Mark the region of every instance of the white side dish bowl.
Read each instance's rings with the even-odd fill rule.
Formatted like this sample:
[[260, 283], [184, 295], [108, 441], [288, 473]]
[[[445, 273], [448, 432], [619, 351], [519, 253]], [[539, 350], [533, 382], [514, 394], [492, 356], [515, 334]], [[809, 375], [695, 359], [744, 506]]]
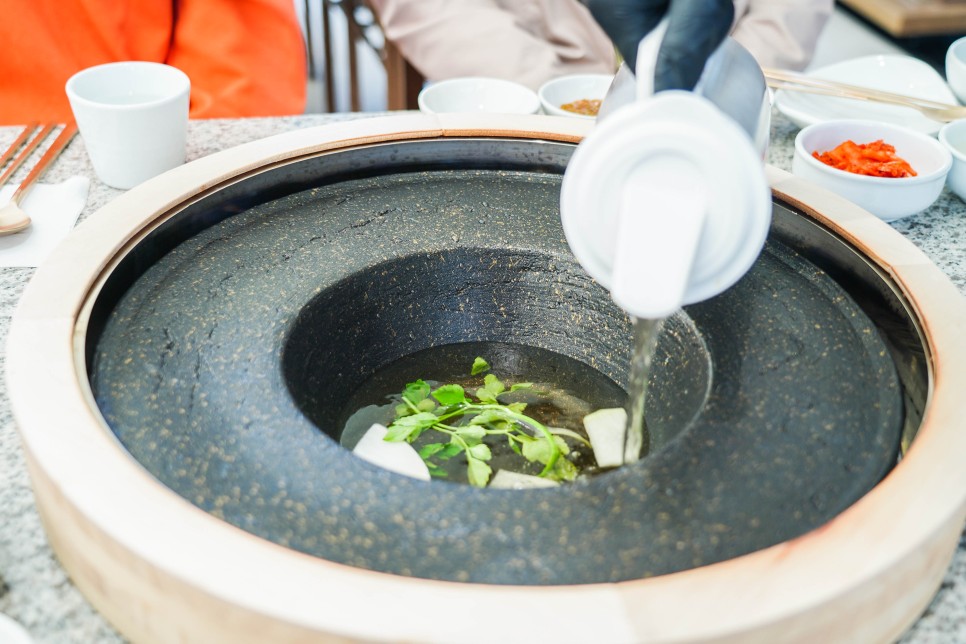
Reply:
[[426, 86], [418, 95], [418, 106], [421, 111], [427, 113], [466, 113], [470, 112], [532, 114], [537, 113], [541, 106], [536, 93], [524, 85], [501, 79], [481, 77], [467, 77], [439, 81]]
[[[810, 71], [807, 76], [956, 105], [957, 101], [944, 79], [928, 64], [911, 56], [875, 55], [845, 61]], [[943, 124], [926, 117], [912, 108], [873, 102], [779, 90], [775, 95], [775, 106], [792, 121], [801, 127], [825, 121], [843, 119], [862, 119], [898, 125], [927, 134], [935, 135]]]
[[966, 120], [959, 120], [947, 124], [940, 130], [939, 141], [948, 149], [952, 156], [952, 167], [947, 178], [947, 186], [958, 196], [966, 202]]
[[562, 105], [583, 99], [594, 100], [602, 100], [615, 76], [604, 74], [574, 74], [559, 77], [548, 81], [539, 88], [538, 95], [544, 114], [586, 119], [593, 119], [597, 116], [579, 114], [574, 112], [562, 109]]
[[[792, 173], [840, 195], [886, 221], [891, 221], [920, 212], [933, 204], [940, 194], [952, 164], [952, 156], [946, 148], [932, 137], [900, 126], [861, 120], [826, 121], [806, 127], [796, 137]], [[837, 169], [814, 158], [812, 152], [824, 153], [849, 140], [862, 144], [881, 140], [895, 147], [897, 155], [909, 163], [918, 176], [897, 178], [868, 176]]]
[[947, 49], [945, 61], [945, 69], [947, 81], [952, 90], [962, 103], [966, 103], [966, 36], [957, 40]]

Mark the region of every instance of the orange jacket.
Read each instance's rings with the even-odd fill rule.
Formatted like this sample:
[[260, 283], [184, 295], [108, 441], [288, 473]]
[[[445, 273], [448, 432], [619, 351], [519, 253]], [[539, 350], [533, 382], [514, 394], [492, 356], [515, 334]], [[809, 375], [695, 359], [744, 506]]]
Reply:
[[0, 124], [21, 124], [34, 121], [65, 121], [72, 117], [64, 88], [67, 78], [81, 69], [106, 62], [132, 60], [163, 62], [181, 68], [192, 80], [190, 114], [193, 118], [259, 116], [302, 113], [305, 102], [305, 54], [293, 0], [4, 0], [4, 19], [0, 21]]

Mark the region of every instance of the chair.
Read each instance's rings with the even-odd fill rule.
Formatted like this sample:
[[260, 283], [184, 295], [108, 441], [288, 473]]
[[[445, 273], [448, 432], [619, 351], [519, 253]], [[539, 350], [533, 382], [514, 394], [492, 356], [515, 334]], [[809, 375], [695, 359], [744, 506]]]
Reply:
[[418, 94], [424, 82], [423, 77], [402, 55], [393, 43], [372, 35], [381, 33], [371, 8], [366, 0], [303, 0], [305, 20], [305, 34], [308, 51], [310, 79], [320, 80], [313, 47], [313, 22], [312, 5], [318, 5], [322, 32], [325, 98], [325, 105], [328, 112], [336, 112], [334, 75], [336, 62], [333, 49], [332, 24], [330, 9], [340, 10], [345, 17], [348, 33], [348, 54], [346, 63], [348, 68], [350, 110], [361, 111], [360, 88], [361, 74], [356, 47], [363, 44], [376, 52], [386, 71], [387, 81], [387, 108], [391, 110], [416, 109]]

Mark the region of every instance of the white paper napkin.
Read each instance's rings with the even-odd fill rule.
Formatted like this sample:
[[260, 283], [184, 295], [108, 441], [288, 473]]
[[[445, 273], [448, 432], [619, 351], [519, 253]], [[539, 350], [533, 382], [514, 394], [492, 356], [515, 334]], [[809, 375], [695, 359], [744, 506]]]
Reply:
[[[76, 176], [57, 184], [36, 184], [20, 206], [33, 221], [27, 229], [19, 233], [0, 237], [0, 267], [37, 267], [49, 255], [56, 245], [70, 233], [86, 203], [90, 181], [87, 177]], [[7, 203], [16, 186], [7, 186], [0, 190], [0, 206]]]

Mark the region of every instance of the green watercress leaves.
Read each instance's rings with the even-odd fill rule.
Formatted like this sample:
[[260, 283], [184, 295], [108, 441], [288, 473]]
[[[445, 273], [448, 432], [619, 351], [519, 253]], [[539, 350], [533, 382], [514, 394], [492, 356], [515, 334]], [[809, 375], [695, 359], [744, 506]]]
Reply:
[[[446, 477], [446, 471], [439, 464], [461, 454], [467, 462], [467, 479], [475, 487], [486, 487], [492, 474], [492, 450], [485, 440], [506, 440], [512, 450], [527, 461], [544, 465], [539, 475], [559, 481], [576, 479], [578, 468], [565, 457], [570, 452], [567, 444], [538, 421], [524, 414], [526, 404], [521, 402], [503, 403], [498, 399], [501, 395], [532, 387], [532, 383], [515, 383], [508, 388], [494, 374], [486, 373], [482, 386], [469, 393], [460, 384], [444, 384], [434, 389], [422, 379], [407, 384], [401, 395], [402, 401], [395, 409], [396, 415], [384, 440], [392, 442], [406, 441], [412, 443], [425, 431], [437, 432], [449, 440], [424, 444], [418, 451], [433, 477]], [[471, 368], [471, 376], [489, 371], [490, 365], [482, 357], [476, 357]]]
[[480, 357], [476, 357], [473, 364], [471, 368], [471, 375], [477, 375], [484, 372], [488, 371], [490, 367], [487, 361]]

